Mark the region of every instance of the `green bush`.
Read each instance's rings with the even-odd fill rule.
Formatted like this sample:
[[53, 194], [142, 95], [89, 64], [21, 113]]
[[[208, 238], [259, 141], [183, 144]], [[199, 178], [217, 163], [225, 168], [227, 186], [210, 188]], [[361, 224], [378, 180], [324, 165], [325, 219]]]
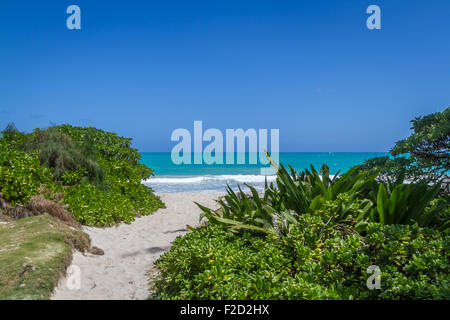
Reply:
[[26, 138], [26, 135], [18, 130], [15, 125], [14, 123], [10, 122], [7, 126], [2, 132], [1, 130], [2, 138], [2, 142], [7, 144], [11, 146], [17, 147], [22, 146]]
[[[297, 173], [292, 168], [290, 173], [282, 166], [277, 168], [277, 185], [266, 185], [263, 197], [248, 185], [251, 193], [235, 192], [228, 188], [226, 195], [218, 201], [220, 208], [215, 211], [198, 204], [207, 220], [206, 225], [175, 241], [173, 247], [156, 262], [161, 272], [153, 287], [153, 298], [162, 299], [450, 299], [449, 252], [450, 247], [448, 199], [438, 196], [440, 185], [430, 186], [426, 183], [404, 185], [397, 181], [393, 183], [376, 181], [377, 173], [369, 175], [356, 166], [340, 176], [330, 177], [328, 168], [324, 165], [318, 174], [314, 168]], [[381, 290], [369, 290], [366, 283], [369, 276], [368, 266], [378, 266], [381, 270]]]
[[254, 188], [247, 185], [251, 192], [250, 196], [240, 190], [236, 193], [228, 187], [226, 196], [218, 201], [221, 209], [214, 211], [197, 204], [202, 210], [204, 215], [212, 223], [229, 226], [232, 231], [243, 230], [251, 230], [268, 233], [288, 233], [291, 225], [296, 224], [296, 216], [312, 212], [329, 207], [330, 203], [334, 202], [333, 215], [330, 219], [335, 220], [355, 219], [362, 220], [366, 219], [373, 204], [370, 200], [360, 196], [368, 193], [376, 175], [367, 176], [364, 172], [357, 172], [358, 167], [356, 166], [340, 176], [336, 175], [331, 180], [328, 166], [324, 165], [320, 171], [322, 178], [312, 165], [310, 171], [306, 170], [298, 174], [291, 168], [291, 175], [282, 165], [277, 171], [277, 186], [267, 184], [262, 199]]
[[378, 221], [383, 225], [392, 224], [412, 224], [417, 223], [421, 226], [432, 227], [444, 232], [448, 232], [450, 228], [450, 220], [446, 221], [438, 218], [448, 209], [448, 197], [437, 197], [441, 187], [439, 183], [430, 187], [426, 182], [417, 182], [419, 183], [401, 184], [390, 186], [380, 182], [375, 201], [376, 205], [371, 212], [371, 219]]
[[65, 124], [56, 127], [61, 131], [69, 136], [73, 140], [82, 143], [87, 140], [89, 140], [91, 146], [107, 159], [115, 159], [128, 161], [134, 164], [138, 164], [140, 156], [136, 148], [131, 148], [131, 138], [126, 138], [118, 136], [116, 133], [108, 132], [92, 127], [77, 127]]
[[164, 203], [154, 193], [152, 189], [144, 185], [140, 184], [134, 184], [128, 186], [123, 193], [131, 202], [137, 215], [147, 215], [153, 212], [159, 208], [165, 208]]
[[75, 219], [82, 224], [101, 226], [106, 226], [122, 222], [129, 223], [137, 216], [149, 214], [164, 206], [161, 200], [153, 194], [153, 190], [141, 184], [142, 180], [153, 174], [152, 170], [139, 162], [140, 156], [137, 150], [131, 147], [131, 139], [120, 137], [113, 133], [94, 128], [75, 127], [68, 125], [55, 126], [44, 129], [36, 129], [30, 134], [21, 133], [11, 124], [2, 132], [1, 145], [5, 149], [0, 156], [0, 189], [7, 201], [27, 202], [31, 196], [39, 193], [39, 186], [44, 183], [46, 187], [55, 193], [65, 194], [63, 201], [67, 204]]
[[83, 167], [79, 167], [76, 171], [66, 170], [64, 173], [61, 177], [62, 184], [65, 186], [72, 186], [79, 183], [83, 180], [83, 178], [87, 173], [85, 168]]
[[50, 183], [53, 177], [51, 171], [47, 168], [42, 167], [36, 154], [28, 154], [18, 150], [4, 141], [0, 139], [0, 190], [2, 197], [13, 204], [13, 205], [27, 203], [31, 197], [39, 193], [41, 184]]
[[378, 222], [382, 224], [411, 224], [418, 223], [419, 226], [436, 228], [446, 233], [450, 233], [450, 222], [448, 218], [449, 196], [438, 196], [440, 189], [440, 183], [430, 186], [425, 182], [410, 183], [406, 185], [398, 182], [380, 182], [376, 181], [377, 174], [368, 174], [356, 166], [341, 175], [335, 175], [331, 180], [328, 167], [324, 164], [320, 172], [322, 176], [311, 166], [311, 171], [307, 170], [297, 173], [291, 167], [291, 174], [281, 165], [277, 171], [277, 185], [266, 185], [262, 198], [253, 187], [247, 186], [252, 194], [247, 194], [240, 189], [238, 193], [228, 188], [225, 196], [218, 200], [220, 208], [216, 211], [197, 204], [203, 210], [203, 215], [212, 223], [229, 227], [231, 231], [250, 230], [267, 233], [287, 234], [292, 226], [296, 224], [298, 216], [320, 210], [331, 213], [330, 222], [337, 221], [358, 221], [360, 230], [369, 222]]
[[104, 169], [98, 164], [97, 153], [92, 149], [90, 141], [87, 136], [86, 141], [74, 141], [57, 127], [50, 127], [45, 129], [36, 129], [30, 134], [26, 135], [26, 139], [20, 146], [22, 150], [29, 153], [38, 152], [39, 158], [42, 165], [52, 169], [56, 181], [65, 181], [63, 177], [67, 171], [78, 172], [82, 171], [84, 179], [97, 186], [102, 184], [104, 179]]
[[[247, 232], [234, 235], [219, 225], [196, 229], [186, 235], [175, 240], [171, 249], [160, 257], [156, 263], [161, 271], [152, 288], [154, 299], [450, 299], [449, 257], [450, 247], [450, 238], [436, 231], [416, 226], [381, 226], [375, 223], [369, 224], [366, 236], [361, 236], [352, 226], [338, 225], [330, 227], [320, 215], [307, 214], [299, 217], [299, 222], [287, 236], [278, 237], [273, 235], [259, 237]], [[381, 270], [381, 290], [368, 290], [366, 283], [368, 278], [367, 267], [377, 265]]]
[[[105, 173], [104, 182], [96, 192], [100, 199], [96, 199], [82, 194], [88, 191], [85, 184], [74, 190], [69, 189], [65, 201], [80, 223], [101, 226], [108, 225], [122, 221], [128, 223], [134, 220], [134, 215], [147, 215], [164, 206], [161, 200], [153, 194], [153, 190], [141, 184], [142, 180], [149, 178], [154, 172], [145, 165], [139, 163], [140, 155], [137, 150], [131, 147], [131, 139], [118, 136], [114, 133], [103, 131], [92, 127], [88, 128], [75, 127], [68, 125], [64, 125], [56, 127], [74, 141], [81, 144], [88, 141], [93, 153], [97, 155], [98, 163]], [[80, 177], [71, 172], [67, 179], [74, 180]], [[103, 202], [103, 208], [108, 208], [112, 213], [107, 212], [100, 207]], [[125, 212], [120, 213], [121, 209]], [[93, 214], [96, 218], [91, 217]]]
[[134, 220], [135, 212], [131, 200], [119, 193], [112, 193], [101, 190], [85, 182], [84, 182], [67, 190], [64, 202], [69, 205], [69, 210], [75, 219], [82, 224], [92, 226], [108, 226], [122, 222], [129, 223]]

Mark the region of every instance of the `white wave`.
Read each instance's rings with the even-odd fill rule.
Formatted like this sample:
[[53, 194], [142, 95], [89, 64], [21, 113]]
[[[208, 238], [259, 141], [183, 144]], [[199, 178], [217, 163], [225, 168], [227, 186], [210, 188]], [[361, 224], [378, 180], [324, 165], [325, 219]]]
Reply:
[[[190, 176], [158, 177], [153, 177], [143, 181], [141, 181], [145, 184], [187, 184], [198, 183], [217, 182], [221, 182], [232, 181], [240, 183], [265, 183], [266, 176], [258, 175], [206, 175], [204, 176]], [[276, 176], [267, 176], [267, 179], [268, 182], [275, 181]]]

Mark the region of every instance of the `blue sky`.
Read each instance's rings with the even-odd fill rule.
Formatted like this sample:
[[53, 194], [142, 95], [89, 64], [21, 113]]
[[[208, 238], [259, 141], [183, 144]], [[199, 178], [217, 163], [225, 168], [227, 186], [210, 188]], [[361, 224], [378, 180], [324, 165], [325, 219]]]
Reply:
[[[98, 1], [94, 0], [46, 1], [2, 0], [0, 4], [0, 127], [4, 128], [12, 120], [20, 130], [29, 131], [33, 128], [63, 123], [97, 127], [134, 138], [134, 145], [141, 151], [170, 151], [175, 143], [170, 142], [171, 132], [178, 127], [193, 130], [193, 120], [202, 120], [205, 128], [280, 128], [280, 151], [387, 151], [395, 142], [409, 135], [409, 120], [417, 116], [442, 110], [450, 104], [450, 1], [403, 1], [399, 0], [341, 1], [330, 0], [290, 1], [224, 1]], [[66, 9], [71, 3], [81, 7], [82, 29], [69, 31], [66, 27]], [[382, 30], [366, 29], [366, 7], [374, 3], [381, 7]]]

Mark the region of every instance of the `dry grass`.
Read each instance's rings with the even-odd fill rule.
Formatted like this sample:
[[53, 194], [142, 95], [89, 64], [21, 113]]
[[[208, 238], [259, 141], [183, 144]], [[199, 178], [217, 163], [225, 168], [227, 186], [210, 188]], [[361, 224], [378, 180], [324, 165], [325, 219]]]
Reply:
[[11, 220], [8, 216], [4, 215], [3, 211], [0, 208], [0, 222], [10, 222]]
[[43, 213], [47, 213], [71, 226], [75, 227], [79, 227], [79, 224], [73, 219], [71, 214], [63, 208], [61, 204], [52, 201], [48, 199], [41, 195], [31, 198], [29, 203], [27, 206], [30, 211], [34, 213], [34, 215], [38, 215]]
[[57, 203], [46, 198], [42, 195], [38, 195], [31, 198], [28, 204], [15, 207], [13, 207], [8, 203], [4, 199], [0, 198], [0, 209], [3, 209], [6, 215], [15, 220], [30, 217], [37, 216], [46, 213], [62, 221], [68, 225], [79, 229], [79, 224], [73, 219], [71, 214], [63, 208], [63, 206], [59, 203]]

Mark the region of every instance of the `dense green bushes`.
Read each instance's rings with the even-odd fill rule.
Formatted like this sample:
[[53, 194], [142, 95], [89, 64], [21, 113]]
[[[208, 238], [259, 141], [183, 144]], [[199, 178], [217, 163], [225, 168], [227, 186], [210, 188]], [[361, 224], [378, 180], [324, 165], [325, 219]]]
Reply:
[[[227, 191], [227, 195], [218, 201], [221, 208], [214, 210], [199, 205], [208, 221], [204, 226], [175, 241], [173, 247], [156, 262], [161, 271], [153, 287], [153, 298], [162, 299], [450, 299], [450, 234], [448, 196], [439, 196], [440, 184], [430, 186], [425, 182], [407, 184], [377, 181], [376, 176], [356, 167], [341, 175], [330, 178], [328, 167], [323, 166], [319, 174], [314, 168], [298, 173], [291, 169], [290, 174], [282, 165], [277, 172], [276, 185], [267, 185], [262, 196], [249, 186], [251, 193]], [[371, 274], [367, 271], [369, 266], [377, 266], [381, 271], [381, 289], [369, 289], [366, 282]]]
[[38, 158], [36, 154], [30, 154], [20, 151], [0, 140], [0, 190], [2, 197], [13, 204], [28, 202], [31, 197], [39, 193], [41, 184], [49, 183], [52, 179], [52, 175], [50, 170], [41, 166]]
[[72, 213], [75, 219], [82, 224], [94, 226], [106, 226], [116, 224], [120, 222], [131, 223], [134, 219], [135, 215], [145, 215], [151, 213], [152, 208], [159, 208], [163, 205], [159, 198], [156, 197], [150, 189], [142, 185], [142, 187], [131, 185], [130, 190], [125, 193], [114, 191], [107, 191], [101, 190], [85, 182], [84, 182], [67, 190], [64, 202], [69, 205], [69, 209]]
[[93, 128], [74, 127], [69, 125], [56, 126], [44, 129], [35, 129], [30, 135], [19, 132], [12, 124], [2, 134], [0, 141], [0, 191], [5, 199], [16, 204], [26, 204], [31, 196], [38, 194], [41, 188], [48, 190], [47, 196], [57, 201], [51, 194], [64, 194], [62, 201], [66, 203], [77, 221], [83, 224], [98, 226], [104, 226], [122, 222], [130, 223], [135, 216], [149, 214], [164, 206], [160, 199], [154, 195], [151, 189], [140, 183], [154, 173], [151, 169], [139, 163], [140, 156], [136, 149], [130, 147], [131, 139], [120, 137], [116, 134]]
[[330, 178], [328, 166], [324, 165], [320, 171], [322, 177], [313, 167], [298, 174], [292, 168], [290, 173], [282, 166], [278, 168], [276, 181], [277, 185], [266, 185], [262, 199], [253, 187], [247, 186], [251, 191], [249, 195], [240, 190], [237, 194], [229, 189], [223, 199], [219, 200], [220, 209], [214, 211], [199, 205], [210, 222], [216, 224], [227, 226], [233, 231], [242, 230], [252, 230], [265, 233], [277, 233], [286, 234], [292, 226], [298, 223], [297, 216], [319, 211], [329, 215], [330, 222], [349, 222], [356, 221], [358, 229], [362, 231], [368, 222], [376, 222], [382, 225], [393, 224], [412, 224], [416, 223], [420, 226], [434, 227], [445, 233], [450, 233], [450, 224], [448, 218], [449, 196], [437, 196], [441, 185], [430, 186], [424, 182], [405, 184], [388, 183], [376, 181], [376, 175], [369, 175], [355, 166], [344, 174]]
[[120, 222], [131, 223], [134, 219], [135, 211], [131, 200], [125, 196], [119, 193], [110, 193], [100, 190], [94, 186], [84, 182], [67, 190], [64, 202], [69, 205], [69, 209], [72, 213], [75, 219], [82, 224], [94, 226], [103, 226], [112, 225]]
[[[80, 223], [91, 225], [108, 225], [122, 221], [128, 223], [134, 220], [134, 215], [146, 215], [164, 206], [160, 199], [154, 195], [151, 189], [141, 184], [142, 179], [148, 179], [154, 172], [145, 165], [139, 163], [140, 156], [136, 149], [130, 147], [131, 139], [120, 137], [113, 133], [109, 133], [92, 127], [88, 128], [73, 127], [68, 124], [56, 127], [76, 142], [81, 143], [88, 141], [93, 154], [97, 154], [97, 161], [100, 167], [104, 170], [105, 174], [100, 190], [95, 190], [87, 184], [82, 184], [68, 191], [65, 201]], [[77, 180], [80, 175], [70, 172], [71, 179]]]
[[447, 233], [450, 233], [450, 220], [445, 221], [439, 218], [445, 214], [449, 207], [448, 198], [438, 197], [440, 189], [440, 183], [430, 187], [427, 183], [420, 183], [400, 184], [386, 187], [384, 183], [380, 183], [376, 197], [376, 207], [372, 209], [371, 220], [375, 220], [379, 221], [381, 225], [396, 224], [412, 224], [417, 223], [421, 226], [433, 227]]
[[[362, 236], [352, 227], [341, 225], [330, 227], [320, 215], [307, 214], [299, 217], [299, 222], [286, 237], [270, 235], [258, 237], [250, 233], [234, 234], [219, 226], [196, 229], [184, 237], [177, 238], [171, 250], [163, 255], [157, 262], [161, 272], [153, 287], [154, 293], [153, 298], [160, 299], [450, 299], [449, 259], [450, 239], [436, 231], [415, 226], [380, 226], [374, 223], [369, 224], [366, 235]], [[366, 284], [368, 278], [367, 267], [377, 265], [381, 270], [381, 290], [369, 290]]]
[[52, 168], [55, 181], [66, 181], [62, 178], [68, 171], [83, 172], [84, 178], [92, 184], [99, 185], [104, 181], [104, 169], [98, 164], [96, 151], [91, 147], [91, 143], [88, 137], [84, 141], [76, 142], [71, 139], [68, 135], [64, 133], [57, 127], [52, 127], [45, 129], [35, 129], [33, 133], [26, 136], [25, 140], [20, 147], [27, 152], [37, 152], [41, 163], [44, 167]]

